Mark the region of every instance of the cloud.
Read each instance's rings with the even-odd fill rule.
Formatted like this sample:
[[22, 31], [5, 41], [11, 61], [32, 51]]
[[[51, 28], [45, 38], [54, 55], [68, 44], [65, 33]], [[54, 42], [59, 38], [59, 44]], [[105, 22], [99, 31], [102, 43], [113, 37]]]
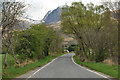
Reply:
[[39, 20], [43, 19], [44, 15], [50, 10], [52, 10], [58, 7], [59, 6], [61, 6], [67, 4], [69, 5], [73, 2], [80, 2], [81, 1], [85, 4], [90, 3], [88, 2], [93, 2], [95, 4], [99, 3], [99, 0], [26, 0], [26, 1], [30, 6], [31, 7], [27, 10], [26, 14], [30, 16], [30, 18], [37, 20]]
[[98, 5], [100, 4], [100, 0], [83, 0], [81, 1], [85, 4], [92, 2], [93, 4]]

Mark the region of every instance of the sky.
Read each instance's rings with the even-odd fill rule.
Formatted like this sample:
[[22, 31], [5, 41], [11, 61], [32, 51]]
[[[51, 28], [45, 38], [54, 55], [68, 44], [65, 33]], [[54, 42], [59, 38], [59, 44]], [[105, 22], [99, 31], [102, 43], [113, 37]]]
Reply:
[[43, 19], [43, 18], [45, 15], [49, 10], [53, 10], [57, 8], [58, 6], [62, 6], [66, 4], [70, 5], [72, 2], [78, 2], [82, 1], [82, 3], [86, 4], [90, 2], [94, 3], [95, 5], [99, 5], [100, 4], [100, 0], [25, 0], [26, 3], [30, 5], [29, 6], [26, 11], [26, 15], [30, 18], [35, 20], [39, 20]]

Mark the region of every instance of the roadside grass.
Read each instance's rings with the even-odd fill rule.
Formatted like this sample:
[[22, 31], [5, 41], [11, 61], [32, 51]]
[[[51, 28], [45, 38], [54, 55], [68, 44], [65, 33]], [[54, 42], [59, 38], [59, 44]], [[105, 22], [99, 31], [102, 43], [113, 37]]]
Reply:
[[[16, 66], [16, 67], [14, 66], [14, 59], [13, 58], [11, 58], [11, 55], [8, 55], [8, 64], [12, 66], [9, 66], [9, 68], [8, 69], [3, 69], [3, 73], [2, 73], [2, 76], [3, 78], [15, 78], [28, 72], [28, 71], [33, 70], [39, 67], [41, 67], [48, 63], [48, 62], [52, 61], [54, 58], [61, 56], [66, 53], [56, 54], [56, 55], [50, 55], [46, 57], [45, 59], [41, 59], [41, 60], [39, 60], [38, 62], [31, 63], [24, 66], [23, 67]], [[13, 63], [10, 64], [10, 61], [9, 60], [12, 60]], [[4, 56], [4, 55], [3, 55]], [[12, 64], [12, 65], [11, 64]]]
[[90, 62], [81, 62], [78, 58], [77, 56], [72, 57], [74, 58], [74, 60], [76, 63], [82, 65], [80, 66], [84, 66], [90, 69], [95, 70], [99, 72], [101, 72], [114, 78], [118, 78], [118, 66], [112, 65], [108, 65], [104, 63], [100, 63]]
[[0, 80], [2, 79], [2, 54], [0, 54]]
[[[14, 63], [14, 59], [12, 55], [8, 54], [7, 56], [7, 60], [8, 66], [9, 68], [13, 67]], [[5, 54], [1, 54], [2, 56], [2, 69], [4, 66], [4, 58]]]

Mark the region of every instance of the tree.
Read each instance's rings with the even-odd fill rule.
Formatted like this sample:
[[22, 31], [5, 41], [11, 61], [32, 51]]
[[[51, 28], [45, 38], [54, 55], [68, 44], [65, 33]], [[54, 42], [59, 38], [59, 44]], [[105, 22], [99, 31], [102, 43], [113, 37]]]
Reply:
[[[58, 39], [60, 39], [60, 36], [59, 38], [55, 35], [57, 35], [56, 31], [52, 28], [46, 27], [46, 25], [44, 24], [39, 24], [35, 25], [31, 25], [31, 28], [29, 29], [24, 30], [20, 31], [15, 31], [17, 32], [13, 34], [19, 34], [14, 38], [16, 41], [16, 45], [14, 45], [14, 52], [17, 56], [17, 57], [22, 64], [26, 59], [26, 61], [31, 60], [37, 60], [45, 58], [47, 55], [48, 57], [50, 52], [52, 53], [54, 52], [52, 48], [55, 47], [56, 47], [56, 48], [55, 52], [59, 52], [57, 50], [61, 49], [58, 47], [60, 44], [60, 43], [55, 41]], [[58, 44], [57, 48], [56, 46], [55, 43], [56, 44]]]
[[[73, 34], [78, 42], [78, 49], [77, 54], [79, 57], [81, 61], [90, 60], [92, 60], [98, 62], [103, 62], [110, 54], [110, 49], [111, 50], [113, 50], [113, 52], [111, 52], [111, 54], [116, 52], [114, 51], [116, 50], [117, 52], [116, 44], [117, 46], [117, 40], [116, 36], [117, 30], [115, 26], [116, 22], [111, 15], [109, 9], [104, 7], [103, 5], [95, 6], [94, 4], [90, 3], [85, 6], [80, 2], [75, 2], [70, 6], [64, 6], [63, 9], [61, 17], [62, 21], [62, 29], [66, 32], [70, 34]], [[115, 38], [114, 40], [111, 38]], [[115, 55], [117, 56], [116, 53]]]
[[[113, 17], [117, 19], [118, 23], [117, 26], [118, 24], [118, 30], [120, 26], [120, 0], [115, 0], [113, 1], [109, 0], [105, 0], [100, 2], [102, 2], [102, 3], [106, 8], [110, 9], [111, 12]], [[119, 52], [120, 53], [118, 49], [118, 60], [119, 58], [120, 59], [120, 56]], [[119, 41], [120, 37], [118, 36], [118, 46], [120, 43]], [[119, 35], [120, 31], [119, 29], [118, 31], [118, 35]], [[118, 63], [120, 66], [120, 60], [119, 60]]]
[[47, 34], [45, 40], [44, 53], [45, 56], [48, 56], [49, 54], [50, 47], [52, 42], [54, 39], [56, 33], [55, 32], [52, 28], [48, 28]]
[[11, 41], [13, 35], [14, 29], [19, 22], [20, 17], [22, 17], [25, 9], [25, 4], [22, 2], [15, 2], [11, 1], [7, 2], [5, 1], [1, 4], [3, 5], [2, 16], [1, 26], [0, 26], [2, 29], [2, 39], [3, 43], [2, 41], [3, 47], [6, 47], [7, 49], [5, 56], [4, 65], [5, 65], [4, 68], [7, 68], [7, 55], [10, 49], [12, 42], [11, 43], [12, 39]]
[[84, 43], [83, 38], [81, 31], [81, 28], [84, 27], [84, 23], [86, 8], [81, 2], [77, 3], [78, 2], [75, 2], [71, 4], [73, 5], [71, 6], [70, 7], [66, 5], [67, 6], [63, 7], [63, 11], [61, 16], [62, 20], [62, 29], [66, 32], [72, 34], [74, 34], [76, 37], [79, 43], [81, 54], [80, 53], [81, 57], [87, 58], [87, 56]]
[[53, 38], [52, 36], [53, 40], [51, 43], [50, 48], [50, 52], [55, 53], [59, 53], [63, 52], [63, 45], [62, 47], [63, 38], [61, 33], [62, 33], [59, 29], [57, 32], [57, 29], [54, 33], [54, 37]]

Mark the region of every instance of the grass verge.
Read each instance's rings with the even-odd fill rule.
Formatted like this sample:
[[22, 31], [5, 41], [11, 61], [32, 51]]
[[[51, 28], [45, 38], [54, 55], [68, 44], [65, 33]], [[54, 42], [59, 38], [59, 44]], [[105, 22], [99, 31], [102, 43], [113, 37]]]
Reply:
[[81, 62], [78, 58], [77, 56], [72, 57], [74, 58], [74, 60], [76, 63], [82, 65], [80, 66], [84, 66], [90, 69], [95, 70], [99, 72], [101, 72], [110, 76], [114, 78], [118, 78], [118, 66], [113, 65], [111, 66], [104, 63], [100, 63], [90, 62]]
[[0, 54], [0, 80], [2, 79], [2, 54]]
[[[37, 62], [31, 63], [26, 65], [22, 67], [18, 67], [12, 66], [7, 69], [3, 69], [2, 77], [5, 78], [14, 78], [24, 74], [31, 70], [35, 70], [33, 69], [43, 66], [51, 61], [55, 58], [63, 55], [64, 54], [66, 53], [61, 53], [63, 54], [52, 55], [48, 56], [44, 59], [42, 59]], [[12, 57], [9, 55], [8, 57], [8, 61], [10, 61], [10, 60], [13, 61], [14, 62]], [[11, 63], [12, 64], [14, 63], [11, 62]], [[10, 62], [8, 62], [9, 63], [10, 65]]]

